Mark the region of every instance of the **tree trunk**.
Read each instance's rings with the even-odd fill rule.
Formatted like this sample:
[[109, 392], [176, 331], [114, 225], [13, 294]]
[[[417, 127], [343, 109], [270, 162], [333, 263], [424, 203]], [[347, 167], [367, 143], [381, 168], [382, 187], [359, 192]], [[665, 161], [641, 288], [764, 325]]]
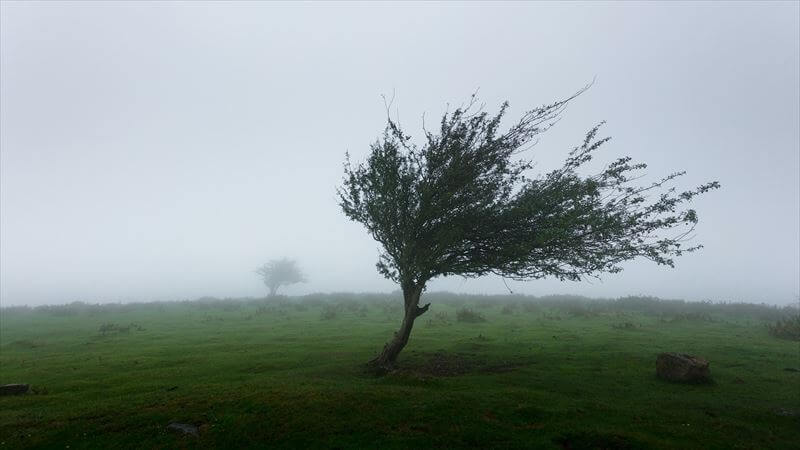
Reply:
[[399, 330], [395, 332], [394, 336], [384, 347], [381, 353], [374, 359], [369, 362], [369, 365], [376, 369], [383, 371], [391, 370], [394, 366], [398, 356], [407, 343], [416, 318], [425, 313], [428, 309], [430, 305], [429, 303], [422, 307], [418, 306], [421, 293], [425, 286], [413, 286], [407, 288], [403, 286], [403, 291], [405, 311], [404, 317]]
[[276, 295], [279, 285], [273, 285], [269, 286], [269, 297], [273, 297]]

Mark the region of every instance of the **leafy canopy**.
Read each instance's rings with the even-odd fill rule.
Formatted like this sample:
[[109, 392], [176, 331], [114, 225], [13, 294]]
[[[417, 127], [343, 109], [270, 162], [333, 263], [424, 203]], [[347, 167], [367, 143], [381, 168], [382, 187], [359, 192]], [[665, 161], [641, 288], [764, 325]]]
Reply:
[[[443, 115], [437, 132], [424, 130], [424, 144], [417, 146], [391, 117], [381, 137], [372, 144], [367, 162], [353, 165], [347, 154], [343, 184], [338, 190], [341, 208], [347, 217], [364, 225], [383, 249], [376, 267], [380, 273], [405, 287], [418, 286], [437, 276], [457, 275], [475, 277], [491, 273], [520, 280], [553, 276], [562, 280], [576, 280], [606, 272], [620, 272], [620, 263], [641, 256], [662, 265], [674, 266], [673, 257], [700, 249], [700, 245], [684, 246], [698, 220], [695, 210], [682, 208], [697, 195], [719, 187], [715, 181], [681, 193], [665, 186], [685, 172], [676, 172], [650, 184], [639, 186], [634, 183], [646, 165], [622, 156], [595, 175], [581, 176], [577, 171], [591, 160], [597, 149], [611, 138], [597, 138], [601, 123], [590, 130], [581, 144], [571, 150], [563, 166], [533, 180], [526, 175], [534, 164], [516, 155], [533, 145], [536, 137], [552, 126], [569, 101], [583, 92], [586, 88], [567, 99], [530, 110], [506, 130], [501, 130], [501, 122], [510, 104], [504, 103], [494, 116], [477, 107], [475, 95], [468, 104]], [[662, 192], [651, 200], [654, 191]]]

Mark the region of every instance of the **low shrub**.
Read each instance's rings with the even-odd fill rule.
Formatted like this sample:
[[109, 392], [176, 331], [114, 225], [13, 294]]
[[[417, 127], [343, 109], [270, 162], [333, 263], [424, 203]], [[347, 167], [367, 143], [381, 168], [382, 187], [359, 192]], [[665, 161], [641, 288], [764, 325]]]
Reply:
[[400, 301], [392, 300], [388, 300], [381, 303], [381, 307], [384, 313], [394, 315], [401, 312], [403, 305]]
[[438, 325], [450, 325], [450, 321], [446, 312], [442, 311], [434, 314], [432, 318], [427, 321], [427, 325], [431, 326]]
[[143, 331], [144, 329], [142, 326], [136, 323], [132, 323], [126, 326], [121, 325], [112, 323], [104, 323], [99, 327], [99, 331], [102, 336], [106, 336], [116, 334], [129, 333], [132, 329], [135, 331]]
[[497, 306], [498, 302], [496, 299], [490, 297], [486, 297], [484, 298], [479, 298], [475, 303], [476, 307], [482, 309], [484, 309], [493, 308]]
[[624, 322], [612, 324], [612, 328], [622, 330], [634, 330], [639, 328], [639, 326], [631, 322], [625, 321], [627, 322]]
[[502, 315], [503, 314], [509, 314], [507, 315], [514, 314], [516, 311], [516, 305], [511, 303], [507, 304], [505, 304], [501, 310]]
[[462, 308], [457, 311], [456, 318], [458, 322], [475, 323], [486, 322], [486, 319], [482, 315], [467, 308]]
[[661, 322], [680, 322], [684, 321], [695, 322], [714, 322], [714, 319], [710, 315], [706, 313], [696, 312], [691, 312], [687, 313], [678, 313], [671, 317], [663, 317], [662, 315]]
[[338, 315], [338, 308], [333, 305], [325, 305], [322, 311], [320, 316], [321, 320], [331, 320], [335, 319]]
[[530, 313], [535, 313], [540, 311], [541, 309], [540, 305], [537, 304], [529, 301], [526, 301], [521, 303], [522, 308], [525, 312]]
[[783, 318], [767, 325], [767, 327], [769, 334], [775, 337], [783, 339], [787, 339], [796, 341], [800, 341], [800, 314]]

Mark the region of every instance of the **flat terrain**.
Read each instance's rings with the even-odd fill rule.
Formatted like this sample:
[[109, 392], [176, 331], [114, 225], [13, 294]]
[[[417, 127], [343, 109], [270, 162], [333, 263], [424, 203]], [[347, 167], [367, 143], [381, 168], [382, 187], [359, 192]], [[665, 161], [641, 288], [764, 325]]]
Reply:
[[[374, 355], [400, 323], [400, 301], [391, 296], [335, 295], [272, 300], [202, 300], [193, 302], [95, 306], [82, 304], [36, 309], [5, 308], [0, 317], [0, 383], [31, 383], [32, 394], [0, 398], [0, 448], [239, 447], [288, 448], [422, 448], [426, 447], [577, 448], [798, 448], [800, 429], [800, 342], [770, 336], [765, 325], [788, 311], [745, 305], [720, 306], [637, 299], [598, 303], [574, 298], [468, 297], [431, 294], [431, 310], [419, 318], [396, 372], [378, 377], [365, 372], [363, 363]], [[692, 353], [709, 359], [714, 383], [696, 385], [672, 384], [655, 377], [655, 356], [664, 351]], [[166, 429], [172, 421], [198, 426], [197, 437]], [[481, 322], [458, 321], [458, 311], [467, 308], [486, 319]]]

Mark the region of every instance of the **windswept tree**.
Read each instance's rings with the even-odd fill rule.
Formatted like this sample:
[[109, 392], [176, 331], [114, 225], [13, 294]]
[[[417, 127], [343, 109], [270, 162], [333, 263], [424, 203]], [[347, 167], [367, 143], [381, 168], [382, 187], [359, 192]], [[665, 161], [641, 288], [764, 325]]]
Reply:
[[424, 128], [424, 140], [418, 147], [391, 117], [381, 137], [372, 146], [366, 162], [354, 165], [346, 154], [344, 183], [337, 189], [341, 208], [347, 217], [362, 224], [383, 248], [376, 265], [379, 273], [399, 284], [404, 296], [404, 314], [400, 329], [371, 363], [380, 368], [391, 368], [408, 341], [415, 319], [426, 312], [431, 304], [420, 305], [420, 298], [429, 280], [442, 276], [478, 277], [489, 273], [521, 281], [546, 277], [577, 281], [606, 272], [621, 272], [621, 263], [641, 256], [660, 265], [673, 266], [675, 257], [700, 249], [701, 245], [685, 245], [699, 219], [695, 211], [683, 207], [696, 196], [720, 186], [714, 181], [681, 193], [668, 185], [685, 172], [676, 172], [649, 184], [635, 184], [646, 165], [623, 156], [593, 175], [580, 174], [600, 146], [610, 139], [597, 137], [602, 122], [589, 131], [581, 144], [571, 150], [563, 166], [542, 176], [528, 178], [532, 163], [519, 154], [533, 144], [536, 137], [551, 127], [564, 109], [585, 88], [569, 98], [525, 112], [517, 122], [504, 129], [500, 125], [509, 105], [506, 101], [493, 116], [477, 107], [475, 97], [466, 105], [444, 114], [435, 133]]
[[281, 286], [294, 284], [306, 281], [305, 277], [294, 260], [283, 258], [281, 259], [275, 259], [270, 261], [259, 268], [255, 272], [263, 278], [263, 282], [269, 290], [269, 296], [274, 297]]

